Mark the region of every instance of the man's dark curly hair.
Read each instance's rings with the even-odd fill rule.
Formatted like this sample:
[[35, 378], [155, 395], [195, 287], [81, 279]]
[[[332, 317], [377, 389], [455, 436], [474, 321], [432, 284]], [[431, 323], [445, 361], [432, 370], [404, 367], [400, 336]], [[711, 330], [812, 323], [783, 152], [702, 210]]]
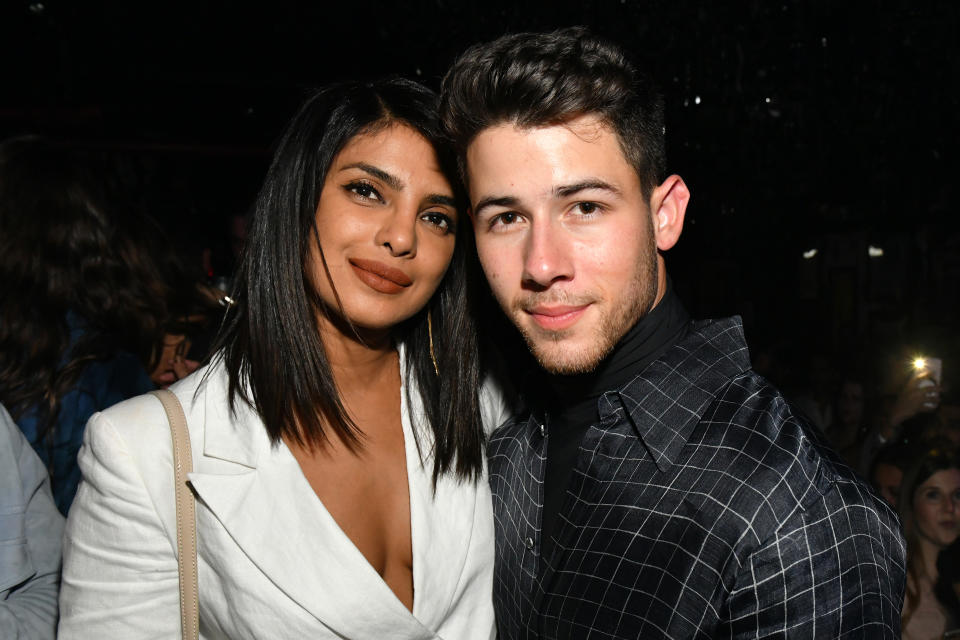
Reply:
[[485, 129], [509, 122], [522, 129], [562, 124], [582, 115], [595, 114], [617, 134], [624, 156], [637, 172], [643, 193], [646, 198], [665, 176], [665, 156], [663, 100], [649, 77], [639, 72], [619, 47], [595, 37], [583, 27], [571, 27], [547, 33], [523, 33], [506, 35], [492, 42], [473, 45], [459, 57], [443, 79], [441, 91], [441, 116], [444, 127], [458, 153], [461, 175], [466, 182], [465, 153], [470, 143]]

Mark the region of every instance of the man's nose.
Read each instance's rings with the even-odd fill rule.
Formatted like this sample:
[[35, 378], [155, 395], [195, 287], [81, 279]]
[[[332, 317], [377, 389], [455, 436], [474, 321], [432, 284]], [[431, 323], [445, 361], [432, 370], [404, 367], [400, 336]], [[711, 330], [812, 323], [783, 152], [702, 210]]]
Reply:
[[538, 224], [534, 223], [526, 241], [523, 278], [527, 285], [539, 289], [547, 288], [556, 281], [570, 279], [574, 276], [573, 259], [568, 240], [563, 232], [552, 220], [544, 220]]
[[377, 245], [387, 247], [394, 257], [415, 257], [417, 245], [416, 222], [418, 213], [415, 208], [407, 207], [399, 207], [390, 211], [384, 219], [375, 239]]

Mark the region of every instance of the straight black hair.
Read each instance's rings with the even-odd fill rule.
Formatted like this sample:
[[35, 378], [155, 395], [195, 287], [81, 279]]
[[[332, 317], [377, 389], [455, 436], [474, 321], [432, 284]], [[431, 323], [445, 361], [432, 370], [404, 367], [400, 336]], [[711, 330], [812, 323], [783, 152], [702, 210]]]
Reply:
[[[240, 262], [234, 291], [235, 305], [228, 311], [216, 347], [229, 375], [229, 400], [232, 410], [239, 397], [257, 410], [273, 443], [285, 437], [306, 446], [323, 446], [332, 428], [349, 447], [359, 446], [362, 435], [341, 402], [316, 322], [316, 313], [325, 313], [306, 269], [314, 246], [322, 257], [315, 217], [323, 185], [334, 158], [351, 139], [397, 123], [411, 127], [435, 147], [442, 170], [451, 178], [462, 206], [463, 197], [455, 179], [455, 161], [441, 134], [435, 93], [418, 84], [398, 77], [371, 82], [347, 82], [326, 87], [310, 97], [293, 118], [279, 142], [255, 206], [250, 233]], [[415, 423], [425, 418], [432, 434], [433, 480], [450, 471], [458, 478], [476, 480], [481, 472], [484, 438], [478, 400], [480, 373], [475, 322], [468, 289], [472, 286], [469, 224], [456, 224], [457, 241], [452, 261], [437, 291], [424, 309], [395, 329], [395, 340], [405, 345], [407, 402], [414, 381], [427, 415], [411, 417]], [[433, 349], [439, 374], [434, 370], [427, 316], [432, 318]], [[424, 443], [416, 442], [422, 456]]]
[[582, 27], [571, 27], [547, 33], [526, 33], [508, 34], [493, 41], [472, 46], [459, 57], [444, 77], [441, 89], [441, 120], [456, 149], [462, 178], [466, 181], [464, 157], [467, 147], [479, 133], [490, 127], [505, 123], [527, 128], [557, 125], [583, 115], [595, 114], [616, 133], [622, 152], [637, 174], [643, 194], [647, 199], [665, 176], [665, 139], [663, 99], [648, 76], [639, 72], [621, 48], [598, 38]]

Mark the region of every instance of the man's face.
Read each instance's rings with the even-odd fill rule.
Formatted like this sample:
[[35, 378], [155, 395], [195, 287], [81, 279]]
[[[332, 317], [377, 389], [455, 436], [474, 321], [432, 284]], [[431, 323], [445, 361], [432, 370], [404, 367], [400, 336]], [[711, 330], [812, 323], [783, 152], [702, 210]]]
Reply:
[[880, 494], [882, 498], [888, 502], [896, 510], [903, 475], [902, 471], [895, 466], [887, 463], [881, 463], [876, 465], [871, 479], [874, 487]]
[[595, 117], [587, 115], [558, 126], [521, 129], [507, 123], [483, 130], [468, 147], [466, 156], [475, 233], [479, 257], [495, 298], [520, 331], [542, 366], [552, 373], [570, 374], [592, 371], [641, 316], [648, 312], [658, 298], [658, 261], [655, 228], [656, 221], [641, 191], [639, 179], [621, 151], [616, 134]]

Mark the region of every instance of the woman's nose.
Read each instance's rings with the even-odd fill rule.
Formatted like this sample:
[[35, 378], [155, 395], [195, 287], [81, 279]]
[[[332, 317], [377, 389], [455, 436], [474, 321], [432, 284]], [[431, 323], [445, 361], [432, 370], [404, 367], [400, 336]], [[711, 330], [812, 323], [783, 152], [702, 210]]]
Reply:
[[956, 514], [960, 508], [960, 498], [953, 495], [947, 496], [945, 504], [945, 508], [949, 513]]
[[387, 216], [377, 234], [376, 241], [378, 245], [387, 247], [393, 256], [398, 257], [407, 256], [412, 257], [416, 255], [417, 240], [416, 227], [417, 211], [394, 210]]

